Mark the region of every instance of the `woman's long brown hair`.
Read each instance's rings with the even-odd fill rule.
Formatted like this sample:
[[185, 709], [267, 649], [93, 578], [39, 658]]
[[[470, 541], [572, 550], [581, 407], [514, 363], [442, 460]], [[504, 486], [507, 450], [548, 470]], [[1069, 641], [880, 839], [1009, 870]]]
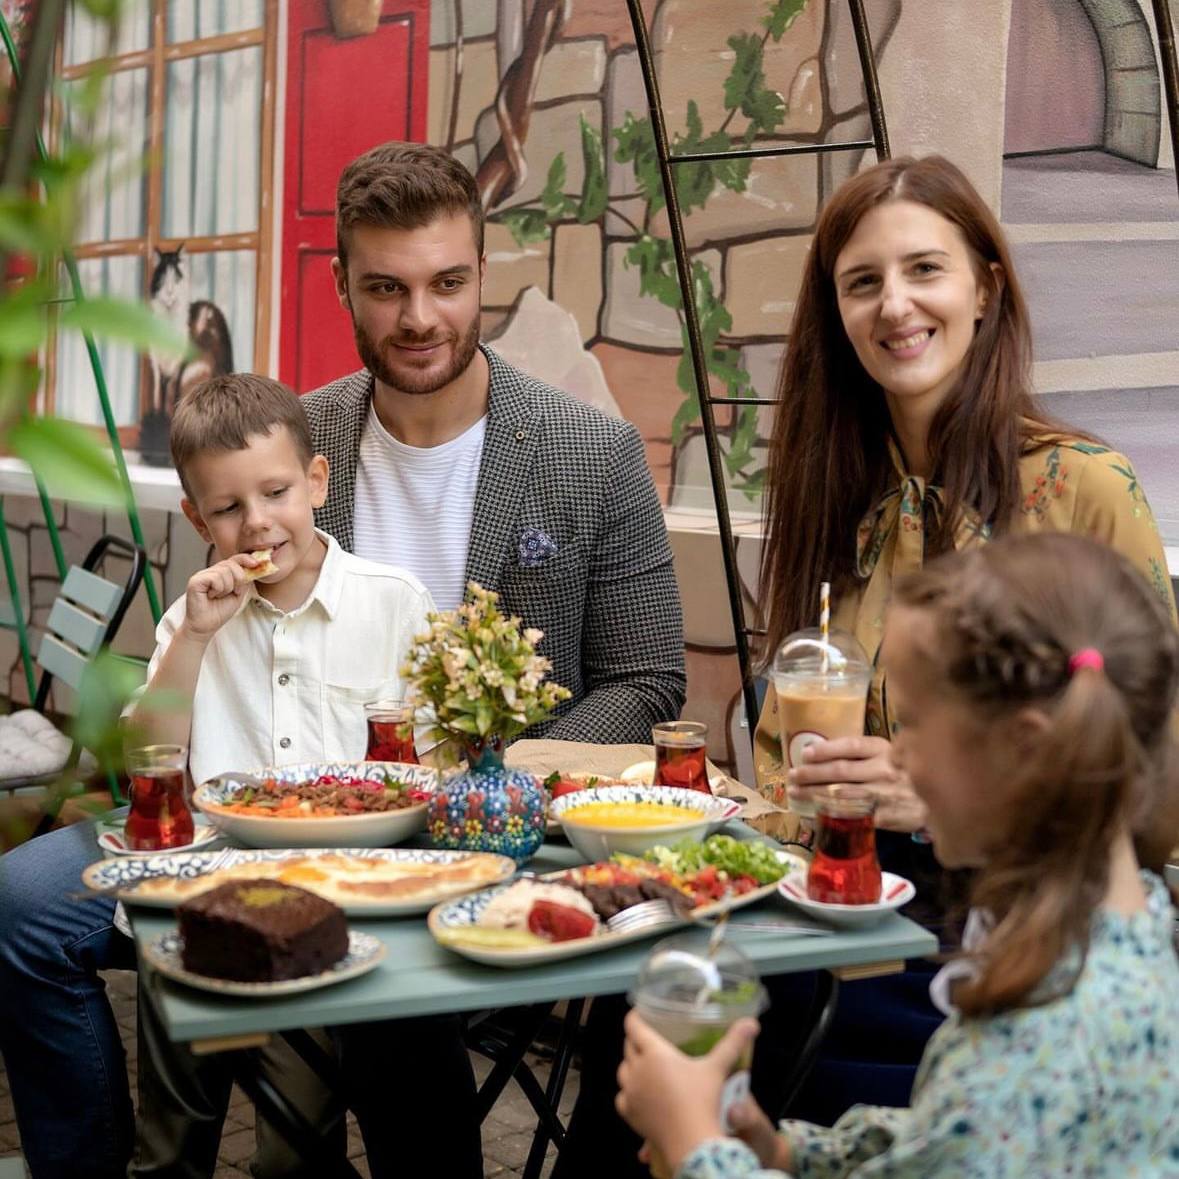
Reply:
[[[1037, 410], [1030, 388], [1031, 336], [1028, 312], [1000, 226], [980, 196], [957, 166], [938, 156], [887, 160], [845, 182], [824, 207], [807, 261], [779, 379], [779, 405], [771, 443], [766, 502], [767, 534], [762, 556], [761, 594], [768, 635], [763, 654], [768, 660], [787, 633], [814, 621], [820, 582], [829, 580], [837, 598], [854, 584], [855, 534], [862, 517], [888, 486], [891, 474], [886, 441], [892, 427], [882, 388], [864, 371], [844, 330], [836, 301], [835, 262], [863, 216], [877, 205], [894, 200], [909, 200], [933, 209], [960, 229], [972, 256], [977, 280], [990, 294], [956, 387], [949, 393], [931, 425], [927, 449], [933, 460], [932, 481], [943, 487], [945, 510], [926, 538], [930, 556], [950, 548], [962, 510], [969, 507], [999, 535], [1007, 529], [1020, 501], [1018, 462], [1029, 436], [1081, 436]], [[1002, 278], [996, 280], [991, 264], [998, 264]]]
[[[916, 651], [927, 683], [965, 705], [977, 742], [1000, 741], [1002, 720], [1028, 708], [1047, 718], [1030, 748], [1015, 749], [1001, 792], [1006, 821], [974, 883], [971, 903], [990, 912], [996, 924], [979, 959], [979, 974], [955, 989], [955, 1003], [964, 1014], [984, 1014], [1047, 1001], [1072, 987], [1076, 973], [1044, 983], [1054, 965], [1076, 950], [1083, 965], [1092, 915], [1106, 894], [1111, 843], [1124, 830], [1133, 835], [1140, 864], [1158, 872], [1179, 837], [1179, 793], [1173, 767], [1172, 717], [1179, 683], [1179, 637], [1160, 598], [1123, 556], [1091, 539], [1064, 533], [1009, 537], [967, 552], [945, 555], [893, 587], [895, 604], [929, 613], [934, 641]], [[1070, 655], [1094, 647], [1104, 660], [1104, 669], [1070, 669]]]

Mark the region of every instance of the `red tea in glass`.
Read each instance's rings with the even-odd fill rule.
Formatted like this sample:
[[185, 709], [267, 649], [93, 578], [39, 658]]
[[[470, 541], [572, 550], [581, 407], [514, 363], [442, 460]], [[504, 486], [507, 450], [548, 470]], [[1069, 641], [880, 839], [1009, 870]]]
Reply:
[[415, 764], [419, 763], [414, 742], [412, 705], [397, 701], [381, 701], [366, 706], [367, 736], [366, 760], [396, 762]]
[[131, 804], [124, 831], [125, 845], [133, 850], [148, 851], [180, 847], [191, 843], [194, 838], [194, 821], [186, 798], [185, 783], [185, 769], [187, 750], [182, 746], [150, 746], [128, 752], [127, 762], [130, 779]]
[[669, 722], [653, 726], [652, 732], [655, 754], [654, 784], [689, 789], [711, 794], [706, 765], [707, 726], [699, 722]]
[[810, 899], [821, 902], [845, 904], [875, 904], [881, 899], [881, 871], [876, 853], [873, 814], [876, 802], [869, 791], [854, 787], [833, 787], [817, 804], [814, 853], [807, 876], [807, 894]]

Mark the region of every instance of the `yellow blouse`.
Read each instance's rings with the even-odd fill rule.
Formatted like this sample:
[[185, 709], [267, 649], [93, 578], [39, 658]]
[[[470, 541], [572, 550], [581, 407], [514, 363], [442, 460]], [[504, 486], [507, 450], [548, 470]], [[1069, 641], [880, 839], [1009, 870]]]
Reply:
[[[1033, 447], [1019, 460], [1024, 503], [1012, 529], [1019, 532], [1068, 531], [1104, 540], [1134, 563], [1169, 606], [1174, 620], [1175, 605], [1158, 528], [1132, 466], [1127, 457], [1102, 446], [1078, 440], [1051, 441]], [[858, 587], [843, 596], [832, 609], [832, 623], [853, 633], [876, 665], [882, 636], [884, 611], [895, 578], [923, 567], [925, 518], [941, 506], [941, 489], [901, 470], [898, 451], [892, 449], [898, 484], [862, 519], [857, 536]], [[755, 733], [755, 771], [759, 786], [774, 802], [784, 802], [783, 771], [775, 692], [769, 691]], [[886, 736], [893, 730], [883, 689], [883, 673], [878, 666], [868, 697], [867, 732]], [[990, 539], [990, 527], [968, 519], [959, 528], [954, 548], [963, 549]]]

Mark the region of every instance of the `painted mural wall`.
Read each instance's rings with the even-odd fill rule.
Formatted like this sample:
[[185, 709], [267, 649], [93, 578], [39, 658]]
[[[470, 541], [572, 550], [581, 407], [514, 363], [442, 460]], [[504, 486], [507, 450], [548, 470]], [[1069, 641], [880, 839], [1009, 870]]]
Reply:
[[[331, 289], [332, 200], [339, 167], [364, 148], [388, 138], [420, 138], [449, 147], [475, 174], [488, 214], [484, 335], [516, 365], [638, 425], [667, 511], [686, 606], [690, 669], [688, 714], [710, 722], [717, 760], [729, 762], [745, 743], [736, 709], [737, 675], [694, 386], [683, 353], [682, 314], [639, 62], [625, 5], [615, 0], [139, 0], [122, 29], [104, 129], [118, 135], [119, 147], [94, 185], [77, 248], [89, 287], [144, 298], [191, 334], [195, 357], [182, 367], [108, 347], [103, 354], [124, 444], [149, 464], [165, 463], [167, 415], [181, 389], [212, 372], [246, 368], [278, 375], [302, 392], [356, 366], [350, 326]], [[1160, 179], [1169, 163], [1148, 0], [991, 0], [984, 5], [928, 0], [867, 0], [894, 153], [941, 151], [963, 166], [997, 209], [1017, 153], [1090, 148], [1068, 159], [1092, 178], [1113, 158]], [[681, 149], [713, 150], [766, 145], [830, 145], [870, 136], [858, 58], [845, 0], [646, 0], [668, 126]], [[715, 393], [771, 397], [801, 268], [822, 200], [873, 153], [860, 149], [757, 161], [726, 161], [681, 169], [681, 190]], [[728, 502], [743, 522], [740, 561], [750, 602], [756, 600], [757, 524], [771, 410], [747, 405], [721, 415]], [[9, 498], [10, 529], [34, 624], [43, 617], [57, 585], [37, 505]], [[153, 566], [169, 600], [206, 555], [182, 518], [161, 508], [145, 513]], [[48, 412], [100, 421], [86, 358], [63, 345], [53, 351], [44, 399]], [[99, 51], [85, 20], [67, 26], [58, 63], [68, 93]], [[126, 527], [64, 504], [59, 513], [75, 560], [98, 529]], [[141, 600], [118, 645], [145, 654], [151, 650], [151, 621]], [[1034, 171], [1016, 198], [1056, 182]], [[54, 113], [54, 134], [69, 121], [65, 105]]]

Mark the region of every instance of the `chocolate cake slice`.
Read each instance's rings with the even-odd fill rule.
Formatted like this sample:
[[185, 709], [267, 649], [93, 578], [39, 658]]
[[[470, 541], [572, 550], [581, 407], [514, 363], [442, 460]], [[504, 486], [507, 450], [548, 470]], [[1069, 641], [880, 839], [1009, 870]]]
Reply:
[[183, 940], [182, 961], [187, 971], [235, 981], [274, 981], [297, 978], [327, 970], [347, 954], [349, 939], [344, 912], [336, 905], [304, 889], [275, 880], [262, 879], [226, 882], [181, 904], [178, 909], [179, 927]]

